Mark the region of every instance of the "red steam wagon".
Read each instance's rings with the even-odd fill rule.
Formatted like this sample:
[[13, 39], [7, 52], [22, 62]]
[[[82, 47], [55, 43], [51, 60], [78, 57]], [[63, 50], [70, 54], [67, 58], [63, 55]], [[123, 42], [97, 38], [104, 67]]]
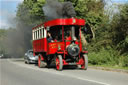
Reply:
[[33, 43], [33, 51], [34, 55], [38, 55], [38, 65], [41, 69], [41, 67], [45, 67], [52, 64], [56, 64], [56, 69], [58, 70], [62, 70], [64, 65], [80, 65], [81, 67], [81, 69], [85, 69], [86, 70], [88, 66], [88, 55], [87, 57], [88, 51], [82, 51], [81, 33], [81, 29], [85, 26], [85, 20], [81, 19], [72, 18], [68, 18], [66, 19], [57, 19], [49, 21], [46, 22], [37, 26], [32, 29]]

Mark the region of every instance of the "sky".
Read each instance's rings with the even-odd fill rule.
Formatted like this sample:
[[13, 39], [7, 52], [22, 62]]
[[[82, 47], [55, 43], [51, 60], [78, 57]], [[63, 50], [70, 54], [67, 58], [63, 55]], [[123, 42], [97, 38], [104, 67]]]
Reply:
[[[3, 28], [7, 28], [11, 26], [12, 25], [11, 22], [16, 15], [16, 12], [18, 4], [23, 2], [23, 0], [0, 0], [0, 29]], [[128, 2], [128, 0], [108, 0], [113, 2], [111, 3], [124, 3]]]
[[12, 21], [15, 16], [16, 16], [16, 12], [18, 4], [22, 2], [24, 0], [0, 0], [0, 28], [6, 28], [10, 27], [11, 23], [11, 19]]

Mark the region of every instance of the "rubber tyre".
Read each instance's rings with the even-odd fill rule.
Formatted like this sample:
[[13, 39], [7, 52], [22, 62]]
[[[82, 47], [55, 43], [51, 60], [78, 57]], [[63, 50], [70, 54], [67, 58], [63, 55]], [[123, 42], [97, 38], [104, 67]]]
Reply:
[[38, 58], [38, 67], [41, 68], [45, 68], [46, 66], [46, 64], [43, 60], [42, 62], [40, 55]]
[[88, 56], [87, 55], [83, 55], [82, 57], [84, 61], [83, 64], [82, 66], [81, 64], [81, 69], [86, 70], [87, 70], [88, 66]]
[[27, 64], [26, 60], [24, 60], [24, 63]]
[[56, 68], [58, 71], [62, 71], [63, 67], [63, 62], [61, 54], [60, 56], [59, 54], [56, 58]]
[[27, 59], [26, 64], [30, 64], [29, 59], [28, 61]]

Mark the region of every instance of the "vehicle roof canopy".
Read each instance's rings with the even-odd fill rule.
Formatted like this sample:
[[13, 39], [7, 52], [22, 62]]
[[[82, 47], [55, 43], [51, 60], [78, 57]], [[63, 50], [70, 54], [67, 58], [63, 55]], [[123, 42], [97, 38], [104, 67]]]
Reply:
[[78, 26], [84, 26], [85, 24], [85, 20], [83, 19], [69, 18], [65, 19], [57, 19], [49, 21], [45, 23], [44, 22], [44, 27], [49, 27], [59, 25], [78, 25], [76, 26], [80, 25]]
[[84, 19], [70, 18], [64, 18], [66, 19], [62, 18], [60, 19], [56, 19], [49, 21], [48, 21], [37, 26], [32, 29], [35, 29], [42, 26], [47, 27], [55, 26], [62, 25], [71, 25], [84, 26], [85, 24], [85, 20]]

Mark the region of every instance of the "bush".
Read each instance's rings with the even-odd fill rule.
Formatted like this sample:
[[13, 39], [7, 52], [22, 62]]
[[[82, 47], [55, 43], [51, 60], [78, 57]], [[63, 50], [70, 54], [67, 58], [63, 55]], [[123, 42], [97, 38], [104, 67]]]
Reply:
[[124, 67], [128, 67], [128, 55], [126, 56], [120, 56], [119, 61], [119, 66]]
[[119, 61], [119, 57], [117, 52], [112, 49], [108, 48], [110, 49], [103, 49], [105, 48], [102, 49], [98, 52], [89, 52], [89, 56], [88, 54], [89, 58], [89, 63], [95, 65], [118, 65]]

